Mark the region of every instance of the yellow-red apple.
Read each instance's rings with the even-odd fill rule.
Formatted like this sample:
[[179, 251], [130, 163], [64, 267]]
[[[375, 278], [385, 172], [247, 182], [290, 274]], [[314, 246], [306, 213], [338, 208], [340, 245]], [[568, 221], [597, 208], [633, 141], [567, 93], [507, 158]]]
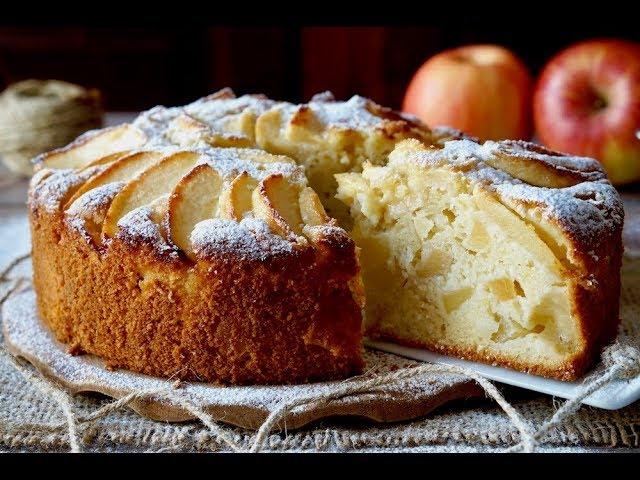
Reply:
[[412, 79], [403, 101], [403, 110], [417, 116], [429, 126], [449, 125], [484, 140], [513, 139], [529, 139], [531, 131], [531, 93], [533, 81], [524, 63], [511, 51], [496, 45], [472, 45], [444, 51], [434, 56], [421, 66]]
[[534, 123], [539, 140], [550, 148], [600, 160], [613, 183], [620, 184], [640, 180], [640, 83], [640, 44], [615, 39], [601, 39], [583, 42], [569, 47], [552, 58], [542, 71], [534, 91]]

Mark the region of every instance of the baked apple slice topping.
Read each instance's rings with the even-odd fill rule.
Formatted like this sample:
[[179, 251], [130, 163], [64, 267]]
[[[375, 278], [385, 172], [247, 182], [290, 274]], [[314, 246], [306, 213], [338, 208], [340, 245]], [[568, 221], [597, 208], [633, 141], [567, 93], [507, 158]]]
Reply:
[[223, 181], [218, 172], [208, 164], [200, 164], [195, 167], [179, 181], [169, 199], [168, 206], [168, 223], [170, 240], [190, 258], [195, 260], [195, 255], [191, 244], [190, 237], [195, 225], [203, 220], [216, 217], [218, 202]]
[[86, 133], [70, 144], [62, 148], [43, 154], [36, 159], [36, 168], [49, 168], [58, 169], [71, 168], [76, 169], [84, 167], [97, 159], [106, 157], [112, 154], [141, 147], [147, 141], [147, 137], [142, 130], [130, 124], [123, 124], [118, 126], [103, 129]]
[[[297, 178], [295, 168], [286, 167], [287, 174], [277, 170], [277, 163], [296, 165], [294, 161], [285, 156], [271, 155], [256, 149], [232, 149], [231, 158], [238, 162], [238, 168], [228, 165], [230, 151], [226, 149], [215, 149], [210, 151], [137, 151], [124, 150], [88, 160], [76, 171], [83, 174], [76, 189], [70, 190], [68, 199], [62, 203], [70, 219], [79, 219], [73, 225], [83, 225], [95, 245], [103, 245], [104, 240], [115, 237], [121, 227], [120, 220], [135, 210], [145, 206], [148, 220], [157, 225], [164, 240], [184, 253], [190, 260], [197, 261], [191, 237], [196, 225], [204, 220], [218, 218], [240, 223], [246, 217], [252, 217], [265, 222], [272, 233], [290, 241], [303, 242], [305, 237], [304, 227], [331, 223], [316, 193]], [[254, 164], [247, 170], [242, 170], [243, 162]], [[220, 162], [221, 171], [215, 167]], [[268, 170], [279, 172], [268, 174]]]
[[188, 173], [200, 159], [200, 155], [194, 152], [185, 151], [172, 154], [163, 158], [131, 180], [113, 200], [104, 222], [102, 233], [108, 237], [113, 237], [118, 229], [118, 221], [125, 215], [136, 208], [149, 204], [161, 196], [171, 193], [182, 177]]
[[236, 221], [240, 221], [246, 213], [252, 210], [252, 193], [258, 185], [258, 181], [246, 172], [242, 172], [227, 185], [223, 190], [220, 197], [219, 210], [220, 217]]
[[487, 164], [527, 183], [534, 186], [552, 188], [561, 188], [573, 186], [586, 181], [596, 181], [606, 177], [598, 161], [589, 158], [569, 156], [530, 142], [515, 140], [505, 140], [498, 142], [487, 141], [482, 148], [489, 153], [485, 159]]
[[101, 157], [89, 162], [83, 169], [89, 168], [93, 166], [106, 165], [114, 163], [119, 160], [131, 154], [133, 152], [130, 150], [124, 150]]
[[211, 134], [211, 129], [205, 124], [187, 114], [181, 114], [172, 120], [168, 126], [166, 134], [167, 138], [172, 142], [182, 146], [189, 146], [197, 143], [200, 141], [207, 141], [207, 136]]
[[85, 184], [81, 186], [66, 204], [65, 209], [69, 208], [72, 203], [84, 193], [112, 182], [121, 182], [128, 181], [158, 161], [163, 156], [162, 153], [154, 151], [148, 151], [126, 155], [106, 167], [106, 169], [90, 178]]
[[316, 192], [311, 187], [304, 187], [300, 193], [299, 200], [300, 211], [303, 223], [309, 226], [313, 226], [326, 224], [330, 222], [330, 218], [326, 213]]
[[293, 235], [298, 236], [302, 235], [302, 218], [298, 201], [299, 189], [296, 185], [290, 182], [281, 174], [272, 174], [265, 178], [252, 193], [252, 201], [253, 211], [256, 217], [265, 221], [273, 232], [285, 238]]

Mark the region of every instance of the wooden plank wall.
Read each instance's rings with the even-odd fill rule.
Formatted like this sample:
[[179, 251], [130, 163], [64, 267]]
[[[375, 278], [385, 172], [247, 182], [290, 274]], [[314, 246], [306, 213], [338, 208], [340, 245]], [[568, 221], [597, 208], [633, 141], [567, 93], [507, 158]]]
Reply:
[[[57, 78], [99, 87], [104, 92], [108, 108], [114, 110], [138, 110], [157, 104], [181, 104], [225, 86], [231, 86], [239, 93], [262, 92], [275, 98], [301, 102], [320, 90], [332, 90], [338, 98], [344, 98], [356, 93], [371, 97], [384, 104], [399, 108], [408, 81], [415, 70], [427, 57], [442, 49], [468, 43], [497, 42], [509, 46], [522, 56], [534, 72], [558, 49], [585, 36], [584, 32], [561, 30], [536, 36], [525, 29], [498, 29], [434, 27], [252, 27], [117, 28], [105, 27], [0, 27], [0, 88], [14, 81], [26, 78]], [[629, 34], [638, 41], [638, 31]]]

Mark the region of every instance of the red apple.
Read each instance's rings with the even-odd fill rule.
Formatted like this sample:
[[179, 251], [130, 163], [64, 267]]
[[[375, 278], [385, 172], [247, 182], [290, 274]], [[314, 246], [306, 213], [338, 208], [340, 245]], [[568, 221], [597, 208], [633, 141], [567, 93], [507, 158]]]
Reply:
[[640, 44], [620, 40], [603, 39], [587, 41], [571, 46], [552, 58], [542, 71], [534, 91], [534, 121], [537, 134], [541, 142], [553, 149], [600, 160], [613, 183], [620, 184], [640, 180], [640, 86]]
[[414, 76], [408, 88], [404, 99], [403, 110], [419, 117], [428, 125], [449, 125], [481, 139], [528, 139], [530, 135], [530, 110], [532, 79], [525, 65], [517, 56], [505, 48], [494, 45], [472, 45], [445, 51], [434, 56], [421, 66]]

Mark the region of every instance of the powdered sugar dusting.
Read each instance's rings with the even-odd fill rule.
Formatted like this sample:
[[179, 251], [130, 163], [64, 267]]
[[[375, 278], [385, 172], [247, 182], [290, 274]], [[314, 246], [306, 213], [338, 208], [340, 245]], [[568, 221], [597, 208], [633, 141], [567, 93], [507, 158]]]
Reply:
[[525, 184], [502, 184], [493, 186], [504, 201], [517, 209], [523, 208], [517, 205], [524, 200], [528, 203], [530, 208], [540, 208], [545, 217], [557, 220], [562, 228], [578, 238], [583, 244], [593, 247], [599, 245], [603, 238], [622, 227], [624, 216], [622, 201], [615, 188], [607, 181], [602, 180], [597, 182], [584, 182], [574, 186], [556, 189], [552, 188], [536, 187]]
[[[246, 172], [252, 177], [258, 180], [262, 180], [271, 174], [280, 173], [292, 181], [301, 185], [306, 185], [307, 181], [304, 172], [304, 168], [292, 162], [261, 162], [250, 159], [252, 154], [257, 158], [264, 158], [272, 156], [261, 150], [254, 149], [222, 148], [203, 147], [194, 149], [203, 155], [198, 163], [207, 163], [217, 170], [220, 175], [224, 178], [229, 179], [233, 178], [242, 172]], [[282, 157], [284, 161], [287, 157]]]
[[268, 258], [293, 253], [295, 243], [272, 233], [264, 221], [252, 218], [245, 218], [238, 222], [218, 218], [203, 221], [196, 224], [190, 238], [196, 256], [208, 257], [217, 254], [231, 254], [242, 259], [263, 261]]
[[162, 234], [160, 226], [152, 219], [153, 212], [151, 206], [146, 205], [139, 207], [124, 215], [118, 222], [119, 229], [116, 237], [122, 240], [136, 243], [141, 242], [151, 246], [159, 253], [174, 256], [178, 256], [178, 251], [176, 247], [168, 243]]
[[[285, 124], [291, 121], [294, 116], [307, 109], [312, 112], [316, 120], [322, 124], [324, 128], [333, 128], [359, 130], [366, 130], [381, 127], [388, 123], [388, 118], [376, 114], [371, 107], [373, 103], [370, 99], [355, 95], [347, 101], [335, 101], [325, 93], [314, 97], [309, 103], [301, 105], [282, 104], [275, 108], [281, 110]], [[402, 114], [396, 113], [398, 118], [414, 124], [415, 120]]]
[[37, 204], [42, 206], [47, 212], [52, 213], [56, 211], [61, 207], [61, 203], [69, 196], [70, 192], [78, 188], [92, 176], [103, 170], [105, 166], [96, 166], [79, 171], [71, 169], [66, 169], [58, 170], [54, 172], [34, 187], [30, 194], [33, 201]]
[[597, 180], [605, 178], [604, 171], [600, 163], [594, 159], [586, 157], [574, 156], [552, 151], [538, 145], [528, 142], [513, 140], [507, 140], [498, 142], [492, 141], [487, 141], [481, 146], [482, 158], [498, 155], [502, 153], [515, 155], [530, 161], [535, 161], [544, 163], [558, 169], [580, 172], [590, 180]]
[[443, 148], [434, 148], [416, 151], [411, 149], [407, 151], [404, 145], [410, 145], [418, 141], [410, 141], [397, 147], [390, 155], [389, 159], [391, 163], [405, 163], [407, 162], [420, 164], [430, 168], [447, 165], [451, 165], [458, 168], [468, 168], [476, 166], [481, 161], [482, 155], [481, 146], [477, 143], [466, 139], [461, 140], [445, 142]]
[[89, 238], [86, 226], [88, 222], [94, 225], [101, 225], [105, 217], [112, 200], [122, 189], [125, 185], [125, 182], [113, 182], [88, 191], [83, 194], [74, 201], [65, 213], [66, 220], [68, 224], [85, 238]]
[[474, 137], [471, 137], [460, 130], [447, 126], [435, 126], [431, 128], [431, 135], [430, 135], [434, 142], [440, 145], [444, 144], [444, 141], [469, 139], [470, 140], [478, 140]]
[[33, 174], [29, 181], [29, 190], [33, 190], [38, 184], [52, 173], [52, 170], [48, 168], [42, 168]]
[[185, 106], [168, 108], [163, 106], [157, 106], [147, 111], [143, 112], [133, 121], [133, 125], [141, 129], [148, 137], [147, 147], [173, 145], [177, 144], [168, 134], [173, 122], [181, 115], [186, 114], [203, 123], [214, 132], [223, 136], [230, 136], [229, 123], [233, 116], [243, 113], [249, 113], [257, 116], [278, 103], [258, 95], [245, 95], [238, 98], [219, 98], [214, 95], [199, 99]]
[[142, 113], [131, 123], [136, 127], [142, 130], [147, 136], [148, 140], [145, 147], [150, 148], [154, 146], [164, 146], [172, 144], [165, 135], [167, 127], [171, 121], [178, 117], [182, 112], [182, 107], [167, 108], [163, 106], [157, 106]]
[[213, 128], [223, 129], [224, 125], [220, 125], [220, 121], [227, 122], [230, 116], [242, 113], [250, 113], [256, 116], [266, 111], [279, 103], [259, 95], [244, 95], [237, 98], [215, 98], [205, 97], [185, 106], [184, 111], [188, 114]]
[[93, 214], [97, 211], [104, 209], [119, 192], [124, 186], [126, 182], [112, 182], [93, 189], [86, 192], [76, 199], [66, 211], [66, 215], [71, 216], [78, 216], [85, 217]]

